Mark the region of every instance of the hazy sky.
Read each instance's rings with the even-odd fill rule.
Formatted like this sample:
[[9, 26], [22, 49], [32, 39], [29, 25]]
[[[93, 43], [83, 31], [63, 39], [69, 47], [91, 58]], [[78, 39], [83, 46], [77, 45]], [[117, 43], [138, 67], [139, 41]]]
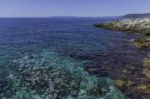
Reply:
[[127, 13], [150, 13], [150, 0], [0, 0], [0, 17], [39, 17], [58, 16], [112, 16], [123, 15]]

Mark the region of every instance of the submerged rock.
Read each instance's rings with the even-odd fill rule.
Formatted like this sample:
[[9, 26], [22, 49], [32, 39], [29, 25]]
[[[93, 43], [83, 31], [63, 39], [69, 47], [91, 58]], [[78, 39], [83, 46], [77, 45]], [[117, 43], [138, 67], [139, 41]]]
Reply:
[[144, 60], [144, 64], [143, 67], [144, 65], [143, 73], [146, 77], [150, 79], [150, 58], [145, 58]]
[[135, 84], [134, 83], [134, 82], [127, 79], [119, 79], [115, 81], [116, 85], [120, 87], [129, 87]]
[[137, 88], [137, 90], [141, 92], [141, 93], [150, 94], [150, 84], [148, 85], [139, 85]]
[[134, 43], [136, 46], [137, 47], [141, 49], [149, 50], [150, 48], [150, 37], [144, 37], [146, 38], [139, 39], [134, 41]]

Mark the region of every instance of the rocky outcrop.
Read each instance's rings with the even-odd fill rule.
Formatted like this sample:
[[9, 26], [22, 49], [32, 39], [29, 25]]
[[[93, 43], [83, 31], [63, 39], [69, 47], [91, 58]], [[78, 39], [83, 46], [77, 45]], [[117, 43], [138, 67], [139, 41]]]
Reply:
[[118, 21], [109, 22], [105, 23], [97, 24], [93, 25], [96, 27], [99, 27], [108, 29], [117, 30], [131, 32], [135, 33], [136, 32], [147, 35], [150, 35], [150, 18], [146, 18], [140, 19], [140, 18], [138, 19], [126, 19]]

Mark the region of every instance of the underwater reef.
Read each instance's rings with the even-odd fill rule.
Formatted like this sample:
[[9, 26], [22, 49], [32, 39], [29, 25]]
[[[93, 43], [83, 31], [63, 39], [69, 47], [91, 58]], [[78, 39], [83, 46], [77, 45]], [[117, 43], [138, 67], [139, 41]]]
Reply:
[[60, 56], [55, 52], [51, 51], [44, 51], [38, 54], [30, 53], [26, 53], [15, 59], [11, 62], [11, 66], [13, 64], [14, 68], [10, 69], [8, 75], [4, 78], [0, 77], [0, 87], [1, 89], [0, 94], [0, 98], [3, 99], [129, 99], [123, 95], [122, 92], [117, 89], [114, 85], [113, 81], [109, 78], [102, 77], [100, 78], [90, 75], [84, 70], [83, 65], [84, 62], [79, 61], [72, 59], [66, 57]]

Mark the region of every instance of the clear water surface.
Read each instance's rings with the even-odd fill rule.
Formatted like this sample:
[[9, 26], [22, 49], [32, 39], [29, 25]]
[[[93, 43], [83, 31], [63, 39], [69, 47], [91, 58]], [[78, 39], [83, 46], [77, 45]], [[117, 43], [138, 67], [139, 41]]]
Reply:
[[[129, 59], [128, 63], [136, 63], [139, 58], [140, 60], [140, 56], [135, 59], [134, 58], [137, 52], [136, 50], [129, 42], [130, 39], [137, 38], [138, 36], [133, 35], [121, 32], [114, 31], [101, 29], [96, 29], [92, 24], [97, 23], [104, 22], [113, 20], [116, 18], [4, 18], [0, 20], [0, 71], [1, 83], [0, 85], [1, 89], [0, 93], [0, 97], [5, 97], [6, 95], [10, 98], [12, 93], [14, 98], [25, 99], [24, 97], [29, 97], [29, 91], [21, 91], [26, 89], [31, 90], [36, 90], [35, 93], [38, 94], [38, 97], [45, 97], [40, 95], [44, 93], [37, 91], [39, 89], [25, 84], [14, 85], [13, 82], [25, 82], [27, 77], [22, 74], [25, 70], [32, 69], [31, 72], [35, 72], [42, 68], [54, 67], [68, 71], [73, 74], [79, 76], [87, 75], [84, 78], [88, 75], [87, 79], [94, 81], [93, 77], [90, 75], [82, 68], [86, 63], [91, 62], [101, 63], [116, 64], [125, 64], [123, 63], [109, 63], [109, 60], [106, 60], [104, 54], [111, 53], [109, 59], [114, 58], [115, 57], [111, 57], [118, 52], [121, 56], [128, 57]], [[51, 96], [46, 96], [49, 97], [61, 98], [56, 95]], [[62, 94], [59, 96], [66, 97], [72, 97]], [[13, 89], [12, 85], [17, 86], [16, 89]], [[87, 86], [93, 86], [92, 84], [96, 82], [91, 82], [91, 84]], [[14, 93], [8, 92], [13, 90], [14, 90]], [[95, 60], [100, 56], [99, 60]], [[75, 67], [79, 65], [79, 68]], [[25, 89], [19, 89], [23, 87]], [[7, 92], [4, 93], [4, 91], [9, 91]], [[22, 75], [24, 76], [19, 76], [17, 75]], [[21, 94], [25, 94], [21, 96]]]

